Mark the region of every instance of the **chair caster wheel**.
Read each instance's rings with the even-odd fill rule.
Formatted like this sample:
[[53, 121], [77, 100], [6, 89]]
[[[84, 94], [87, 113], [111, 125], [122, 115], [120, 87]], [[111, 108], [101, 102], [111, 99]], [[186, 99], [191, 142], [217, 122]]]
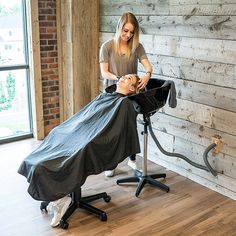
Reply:
[[103, 213], [103, 214], [99, 216], [100, 220], [103, 221], [107, 221], [107, 217], [106, 213]]
[[67, 229], [69, 225], [68, 222], [61, 220], [60, 222], [60, 226], [59, 224], [60, 228], [65, 229]]
[[105, 202], [110, 202], [111, 198], [108, 194], [107, 196], [106, 196], [103, 198]]

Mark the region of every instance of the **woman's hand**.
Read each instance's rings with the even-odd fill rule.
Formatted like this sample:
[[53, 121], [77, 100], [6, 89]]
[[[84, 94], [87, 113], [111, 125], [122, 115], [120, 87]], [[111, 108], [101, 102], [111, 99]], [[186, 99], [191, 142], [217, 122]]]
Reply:
[[146, 74], [140, 77], [139, 83], [138, 87], [140, 91], [141, 90], [145, 88], [150, 78], [150, 74], [148, 74], [150, 73]]

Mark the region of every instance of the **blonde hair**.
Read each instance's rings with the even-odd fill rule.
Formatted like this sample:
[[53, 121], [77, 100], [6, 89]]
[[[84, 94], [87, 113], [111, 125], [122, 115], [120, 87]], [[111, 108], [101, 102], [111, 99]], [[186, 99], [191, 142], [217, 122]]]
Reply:
[[128, 50], [126, 55], [128, 58], [134, 53], [136, 49], [139, 45], [139, 24], [136, 18], [132, 13], [128, 12], [126, 13], [124, 13], [120, 18], [117, 24], [116, 31], [113, 41], [114, 41], [114, 46], [115, 52], [119, 55], [121, 55], [122, 54], [120, 48], [120, 36], [122, 32], [123, 28], [126, 23], [129, 23], [133, 25], [134, 29], [134, 33], [132, 37], [128, 42]]

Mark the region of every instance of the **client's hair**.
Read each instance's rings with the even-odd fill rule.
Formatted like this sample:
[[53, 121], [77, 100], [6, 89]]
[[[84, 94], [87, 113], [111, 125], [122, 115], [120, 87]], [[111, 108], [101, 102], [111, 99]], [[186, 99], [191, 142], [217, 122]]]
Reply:
[[140, 89], [138, 87], [139, 81], [140, 79], [138, 75], [136, 74], [135, 73], [136, 81], [134, 84], [131, 85], [135, 88], [133, 89], [135, 89], [133, 93], [131, 94], [136, 94], [140, 92]]

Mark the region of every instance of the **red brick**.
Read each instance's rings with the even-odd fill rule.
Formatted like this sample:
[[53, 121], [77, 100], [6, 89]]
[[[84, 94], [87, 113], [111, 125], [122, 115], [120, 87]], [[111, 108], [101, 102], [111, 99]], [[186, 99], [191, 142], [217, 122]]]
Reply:
[[57, 40], [53, 39], [55, 40], [48, 40], [48, 45], [56, 45], [57, 44]]
[[54, 39], [53, 34], [49, 34], [45, 33], [47, 34], [40, 34], [40, 39], [53, 39], [53, 37]]
[[59, 107], [55, 108], [50, 109], [50, 112], [53, 113], [59, 113], [60, 111]]
[[48, 57], [57, 57], [58, 56], [57, 52], [48, 52]]
[[39, 21], [39, 26], [42, 27], [49, 27], [52, 26], [50, 27], [54, 26], [54, 23], [50, 21], [41, 21], [40, 23]]
[[49, 75], [50, 80], [58, 80], [58, 75], [52, 74], [54, 75]]
[[53, 14], [53, 10], [51, 9], [41, 9], [43, 8], [39, 9], [39, 15], [45, 15], [50, 14], [48, 15]]
[[51, 126], [52, 125], [56, 125], [54, 127], [56, 126], [60, 123], [60, 119], [54, 119], [50, 121]]
[[49, 64], [49, 68], [58, 68], [58, 64]]
[[41, 61], [41, 63], [53, 63], [54, 61], [54, 59], [52, 58], [42, 58]]
[[40, 50], [43, 51], [48, 51], [46, 52], [50, 51], [53, 51], [54, 47], [52, 46], [40, 46]]
[[55, 23], [56, 21], [56, 16], [54, 15], [48, 15], [47, 14], [46, 19], [50, 21], [53, 20]]
[[44, 120], [44, 128], [46, 136], [50, 131], [52, 129], [60, 123], [59, 90], [58, 65], [57, 39], [56, 16], [56, 0], [38, 0], [39, 22], [40, 42], [40, 46], [41, 66], [42, 88]]
[[57, 96], [53, 97], [51, 97], [50, 100], [51, 103], [56, 103], [56, 105], [59, 101], [59, 97]]

